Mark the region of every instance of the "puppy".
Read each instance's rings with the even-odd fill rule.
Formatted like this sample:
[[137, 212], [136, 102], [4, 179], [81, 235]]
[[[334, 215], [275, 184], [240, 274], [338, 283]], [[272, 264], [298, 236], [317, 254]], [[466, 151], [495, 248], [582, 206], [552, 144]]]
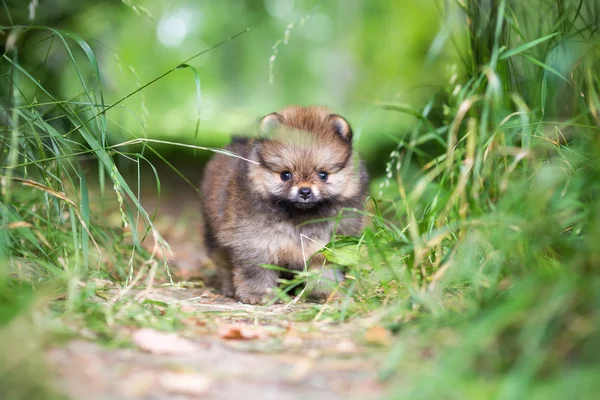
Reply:
[[343, 275], [326, 267], [321, 253], [313, 255], [332, 239], [333, 233], [344, 235], [356, 235], [361, 231], [363, 218], [356, 213], [342, 212], [341, 219], [337, 218], [344, 207], [362, 209], [366, 195], [368, 179], [365, 167], [352, 146], [353, 131], [345, 119], [323, 107], [314, 106], [308, 107], [290, 106], [277, 113], [268, 114], [262, 119], [261, 130], [266, 138], [236, 138], [226, 149], [242, 158], [217, 153], [206, 166], [201, 187], [206, 234], [206, 243], [210, 256], [217, 265], [223, 294], [235, 297], [244, 303], [257, 304], [270, 300], [279, 278], [290, 275], [276, 270], [264, 268], [261, 264], [277, 265], [291, 271], [302, 271], [305, 267], [321, 269], [319, 282], [311, 290], [315, 296], [327, 296], [335, 283], [343, 279]]

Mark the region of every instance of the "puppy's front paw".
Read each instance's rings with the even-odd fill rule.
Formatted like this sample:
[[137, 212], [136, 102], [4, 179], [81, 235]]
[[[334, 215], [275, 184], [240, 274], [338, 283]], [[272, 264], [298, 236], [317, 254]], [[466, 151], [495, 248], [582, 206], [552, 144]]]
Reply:
[[247, 304], [258, 305], [266, 304], [273, 300], [273, 295], [268, 292], [261, 292], [244, 290], [239, 288], [236, 292], [236, 298], [240, 301]]
[[277, 286], [277, 274], [275, 271], [263, 268], [256, 265], [246, 265], [234, 271], [233, 283], [235, 288], [236, 298], [244, 303], [251, 304], [264, 304], [274, 300], [274, 290]]
[[330, 297], [333, 299], [337, 299], [341, 298], [341, 295], [337, 289], [339, 289], [339, 284], [345, 279], [343, 273], [333, 268], [325, 267], [320, 270], [318, 275], [315, 276], [310, 279], [307, 286], [309, 297], [322, 300], [326, 300]]

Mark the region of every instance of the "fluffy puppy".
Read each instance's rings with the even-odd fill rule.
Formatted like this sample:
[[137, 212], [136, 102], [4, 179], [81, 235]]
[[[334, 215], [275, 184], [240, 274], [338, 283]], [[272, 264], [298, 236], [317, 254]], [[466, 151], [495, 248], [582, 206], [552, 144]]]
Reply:
[[340, 274], [325, 266], [321, 254], [312, 255], [332, 239], [335, 224], [336, 234], [353, 235], [360, 233], [363, 219], [356, 213], [344, 212], [340, 221], [335, 219], [343, 208], [363, 208], [368, 178], [364, 165], [352, 147], [352, 129], [344, 118], [323, 107], [308, 107], [290, 106], [277, 113], [269, 114], [262, 119], [261, 128], [268, 138], [250, 139], [236, 139], [225, 149], [243, 158], [216, 154], [206, 167], [201, 187], [206, 234], [206, 243], [211, 257], [218, 267], [222, 292], [246, 303], [255, 304], [267, 301], [284, 273], [261, 267], [261, 263], [277, 265], [291, 271], [303, 271], [308, 260], [308, 268], [322, 268], [319, 284], [312, 289], [314, 295], [327, 296], [332, 285], [344, 278]]

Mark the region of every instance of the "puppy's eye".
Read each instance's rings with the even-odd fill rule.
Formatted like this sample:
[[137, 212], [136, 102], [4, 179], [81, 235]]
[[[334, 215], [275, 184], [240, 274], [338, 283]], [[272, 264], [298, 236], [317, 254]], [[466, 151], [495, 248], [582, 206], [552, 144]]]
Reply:
[[291, 172], [287, 171], [283, 172], [282, 172], [280, 176], [282, 181], [287, 181], [291, 179], [292, 177], [292, 176]]
[[326, 181], [328, 177], [328, 173], [323, 171], [320, 171], [318, 174], [319, 178], [323, 181]]

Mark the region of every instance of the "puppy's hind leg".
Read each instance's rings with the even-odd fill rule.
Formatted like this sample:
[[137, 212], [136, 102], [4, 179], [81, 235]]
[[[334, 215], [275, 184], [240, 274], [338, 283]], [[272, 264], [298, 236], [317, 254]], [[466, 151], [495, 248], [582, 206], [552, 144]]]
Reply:
[[209, 257], [214, 265], [215, 267], [218, 283], [221, 294], [228, 297], [234, 297], [233, 273], [232, 266], [227, 253], [224, 249], [211, 249], [209, 252]]
[[[232, 266], [227, 256], [226, 252], [222, 250], [218, 252], [218, 257], [216, 254], [213, 259], [217, 264], [217, 273], [220, 283], [220, 289], [222, 294], [229, 297], [234, 297], [235, 294], [233, 282], [233, 275]], [[217, 257], [218, 261], [214, 259]]]
[[227, 251], [218, 245], [208, 221], [205, 215], [204, 221], [205, 220], [204, 232], [205, 236], [205, 244], [209, 257], [215, 266], [218, 280], [219, 280], [220, 290], [223, 295], [230, 297], [234, 297], [235, 293], [233, 283], [232, 266]]

